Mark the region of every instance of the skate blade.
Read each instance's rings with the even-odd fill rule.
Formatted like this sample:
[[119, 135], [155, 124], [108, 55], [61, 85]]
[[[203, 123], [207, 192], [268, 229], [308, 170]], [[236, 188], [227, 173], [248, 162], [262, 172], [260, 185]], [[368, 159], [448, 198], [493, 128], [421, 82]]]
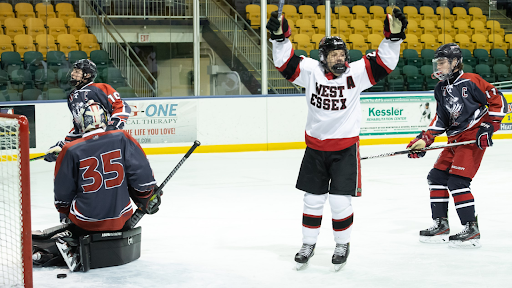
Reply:
[[445, 244], [449, 242], [449, 235], [447, 234], [445, 235], [427, 236], [419, 236], [419, 241], [423, 243], [434, 244]]
[[481, 239], [470, 239], [472, 240], [463, 241], [457, 240], [459, 241], [453, 241], [455, 240], [449, 241], [449, 246], [450, 248], [469, 249], [474, 249], [482, 247], [479, 241]]
[[346, 264], [346, 261], [345, 263], [339, 264], [334, 264], [334, 271], [337, 272], [341, 270]]
[[298, 271], [306, 269], [309, 265], [309, 263], [307, 262], [305, 263], [296, 263], [296, 268], [295, 266], [296, 271]]

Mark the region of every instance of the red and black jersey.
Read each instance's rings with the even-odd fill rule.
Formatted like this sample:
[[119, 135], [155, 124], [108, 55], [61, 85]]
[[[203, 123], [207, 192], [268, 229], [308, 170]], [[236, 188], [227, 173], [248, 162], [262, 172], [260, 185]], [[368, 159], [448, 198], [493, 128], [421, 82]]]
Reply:
[[494, 86], [483, 79], [478, 74], [461, 72], [457, 78], [453, 81], [445, 80], [438, 83], [434, 91], [434, 95], [437, 102], [436, 114], [429, 127], [427, 132], [436, 137], [446, 131], [447, 137], [454, 137], [474, 127], [478, 127], [482, 121], [491, 121], [497, 131], [498, 130], [502, 119], [508, 111], [508, 106], [506, 100], [501, 92]]
[[85, 134], [83, 138], [67, 143], [63, 148], [57, 160], [55, 168], [54, 188], [55, 204], [59, 212], [67, 214], [70, 220], [78, 226], [86, 230], [95, 231], [107, 231], [120, 230], [133, 213], [130, 198], [129, 188], [134, 190], [133, 197], [146, 198], [151, 196], [153, 188], [156, 183], [149, 163], [144, 152], [136, 140], [123, 130], [116, 130], [105, 132], [102, 128]]
[[109, 115], [110, 119], [119, 118], [121, 122], [126, 122], [130, 114], [131, 110], [127, 103], [122, 100], [118, 92], [110, 85], [102, 83], [90, 83], [79, 89], [75, 89], [70, 92], [68, 99], [68, 107], [73, 117], [73, 123], [74, 129], [71, 130], [65, 140], [69, 142], [78, 139], [82, 136], [80, 130], [80, 117], [79, 113], [81, 108], [90, 100], [100, 103], [106, 110]]

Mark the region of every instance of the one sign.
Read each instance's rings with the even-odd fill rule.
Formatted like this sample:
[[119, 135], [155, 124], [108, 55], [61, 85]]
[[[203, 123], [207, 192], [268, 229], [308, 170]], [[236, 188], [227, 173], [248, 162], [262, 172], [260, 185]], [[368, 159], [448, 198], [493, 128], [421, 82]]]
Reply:
[[150, 34], [148, 33], [139, 33], [138, 36], [139, 42], [142, 43], [146, 43], [150, 42]]

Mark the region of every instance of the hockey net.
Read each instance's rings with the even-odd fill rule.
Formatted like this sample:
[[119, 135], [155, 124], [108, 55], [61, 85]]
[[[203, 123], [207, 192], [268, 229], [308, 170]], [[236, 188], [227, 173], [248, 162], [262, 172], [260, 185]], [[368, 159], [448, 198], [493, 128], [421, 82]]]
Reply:
[[32, 287], [32, 251], [30, 205], [29, 131], [28, 121], [25, 116], [0, 113], [0, 287]]

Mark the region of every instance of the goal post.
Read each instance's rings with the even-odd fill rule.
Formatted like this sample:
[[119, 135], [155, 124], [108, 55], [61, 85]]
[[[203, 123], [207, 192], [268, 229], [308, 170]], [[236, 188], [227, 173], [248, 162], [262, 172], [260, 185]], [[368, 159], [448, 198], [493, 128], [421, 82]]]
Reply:
[[30, 170], [29, 163], [30, 159], [29, 152], [29, 124], [26, 116], [0, 113], [0, 287], [32, 287], [32, 249], [30, 203]]

